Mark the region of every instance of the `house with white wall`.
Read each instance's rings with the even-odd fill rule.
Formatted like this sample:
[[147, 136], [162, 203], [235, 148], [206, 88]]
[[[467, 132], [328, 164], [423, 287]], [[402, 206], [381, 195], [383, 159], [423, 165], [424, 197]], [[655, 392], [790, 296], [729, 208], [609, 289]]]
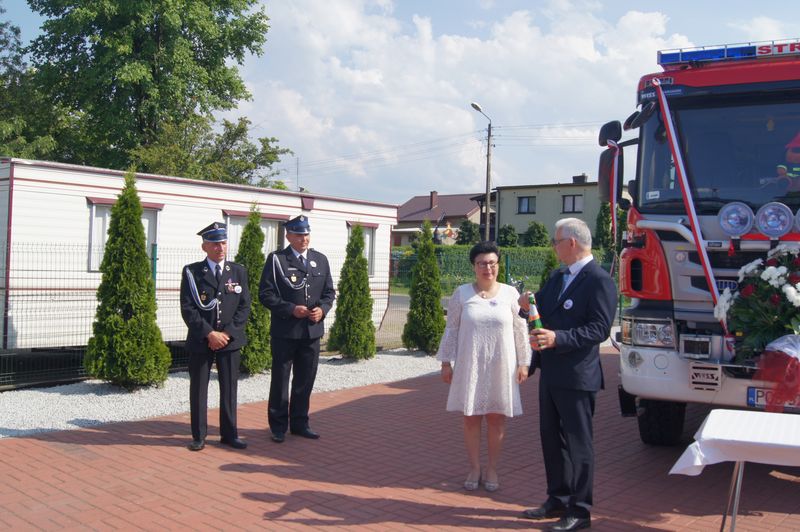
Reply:
[[[3, 349], [51, 349], [87, 345], [96, 307], [96, 291], [101, 278], [100, 269], [112, 207], [124, 184], [124, 172], [67, 164], [0, 157], [0, 309]], [[155, 281], [159, 323], [165, 342], [184, 341], [186, 332], [179, 310], [180, 278], [183, 264], [203, 259], [198, 230], [214, 221], [223, 221], [229, 226], [229, 260], [233, 260], [252, 204], [260, 211], [265, 238], [264, 254], [284, 246], [282, 222], [301, 214], [308, 216], [312, 229], [311, 246], [328, 256], [335, 284], [339, 277], [351, 228], [357, 224], [364, 228], [373, 304], [373, 320], [378, 326], [388, 305], [390, 242], [391, 228], [398, 222], [396, 205], [302, 192], [293, 192], [157, 175], [136, 174], [136, 186], [144, 211], [142, 218]], [[325, 320], [332, 325], [335, 314]]]

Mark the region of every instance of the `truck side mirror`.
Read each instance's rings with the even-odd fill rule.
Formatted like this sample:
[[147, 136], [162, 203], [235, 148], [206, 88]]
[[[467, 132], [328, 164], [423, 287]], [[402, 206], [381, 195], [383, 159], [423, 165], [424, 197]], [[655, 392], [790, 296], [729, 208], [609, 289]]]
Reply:
[[637, 186], [637, 181], [634, 179], [629, 181], [627, 187], [629, 196], [631, 197], [631, 201], [634, 205], [638, 203], [637, 197], [638, 195]]
[[622, 138], [622, 124], [618, 121], [612, 121], [603, 125], [600, 130], [598, 139], [599, 145], [604, 147], [608, 145], [607, 142], [610, 140], [617, 142]]
[[[601, 202], [610, 202], [610, 186], [612, 175], [614, 156], [614, 149], [608, 148], [601, 153], [599, 162], [598, 177], [598, 196]], [[620, 148], [618, 158], [618, 168], [616, 190], [617, 202], [621, 197], [621, 188], [622, 176], [624, 175], [623, 150]]]
[[630, 121], [629, 125], [630, 129], [635, 129], [640, 127], [648, 121], [653, 115], [657, 109], [657, 105], [654, 101], [650, 101], [642, 105], [641, 111], [635, 116], [629, 117]]

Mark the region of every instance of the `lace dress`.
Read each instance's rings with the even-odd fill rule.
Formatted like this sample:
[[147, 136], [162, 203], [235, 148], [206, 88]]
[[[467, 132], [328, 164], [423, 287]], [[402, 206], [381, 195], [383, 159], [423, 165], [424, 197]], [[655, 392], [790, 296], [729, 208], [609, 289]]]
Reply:
[[531, 355], [526, 322], [519, 317], [518, 292], [509, 285], [501, 284], [495, 298], [483, 299], [475, 291], [472, 284], [464, 284], [455, 290], [449, 302], [446, 328], [436, 358], [443, 362], [451, 362], [454, 366], [447, 404], [447, 411], [459, 411], [466, 415], [503, 414], [509, 417], [520, 415], [522, 411], [519, 387], [516, 381], [516, 370], [519, 365], [526, 366], [530, 364]]

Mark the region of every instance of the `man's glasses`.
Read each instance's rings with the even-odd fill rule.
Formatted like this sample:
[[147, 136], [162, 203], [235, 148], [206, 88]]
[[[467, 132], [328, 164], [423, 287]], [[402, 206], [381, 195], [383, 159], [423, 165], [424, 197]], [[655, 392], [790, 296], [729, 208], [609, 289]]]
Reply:
[[475, 263], [478, 267], [483, 268], [490, 268], [490, 269], [494, 268], [498, 266], [498, 262], [496, 261], [480, 261]]
[[566, 240], [570, 240], [570, 238], [562, 238], [560, 239], [551, 239], [551, 244], [552, 246], [556, 246], [562, 242]]

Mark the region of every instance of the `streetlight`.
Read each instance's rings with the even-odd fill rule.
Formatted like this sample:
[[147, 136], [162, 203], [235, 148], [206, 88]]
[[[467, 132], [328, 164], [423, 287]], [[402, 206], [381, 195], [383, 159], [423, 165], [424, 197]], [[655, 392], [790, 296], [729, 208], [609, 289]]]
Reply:
[[492, 122], [490, 117], [483, 112], [481, 107], [477, 102], [472, 102], [470, 106], [488, 119], [487, 140], [486, 173], [485, 209], [485, 221], [484, 240], [488, 241], [490, 233], [490, 200], [491, 178], [491, 162], [492, 130]]

